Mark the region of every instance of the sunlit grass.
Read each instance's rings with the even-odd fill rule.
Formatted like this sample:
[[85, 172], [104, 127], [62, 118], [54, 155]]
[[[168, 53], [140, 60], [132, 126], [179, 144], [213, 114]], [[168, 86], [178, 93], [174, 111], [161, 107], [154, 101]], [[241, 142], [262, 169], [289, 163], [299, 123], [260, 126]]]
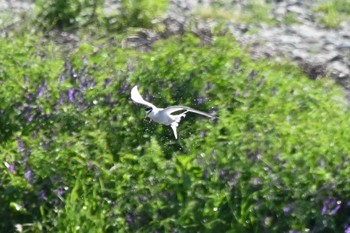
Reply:
[[210, 6], [204, 7], [199, 7], [196, 12], [196, 14], [203, 19], [207, 20], [211, 20], [228, 21], [236, 23], [259, 24], [261, 23], [274, 24], [275, 20], [270, 16], [271, 5], [262, 0], [249, 0], [244, 7], [239, 5], [228, 3], [224, 1], [220, 4], [214, 4]]
[[314, 11], [318, 13], [319, 15], [317, 18], [320, 23], [329, 28], [335, 28], [339, 27], [342, 22], [350, 22], [350, 1], [348, 0], [334, 0], [330, 1], [323, 1], [318, 4], [315, 8]]

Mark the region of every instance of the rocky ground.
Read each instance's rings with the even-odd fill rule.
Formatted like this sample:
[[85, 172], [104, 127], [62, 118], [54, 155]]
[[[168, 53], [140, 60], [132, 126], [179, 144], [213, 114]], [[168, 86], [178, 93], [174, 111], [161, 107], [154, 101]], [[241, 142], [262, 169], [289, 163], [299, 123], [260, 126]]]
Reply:
[[[231, 33], [247, 48], [255, 58], [263, 58], [274, 59], [277, 61], [283, 61], [287, 60], [295, 62], [313, 79], [329, 76], [345, 88], [348, 100], [350, 100], [350, 22], [343, 22], [339, 28], [335, 29], [328, 29], [318, 23], [315, 18], [315, 13], [311, 10], [315, 1], [291, 0], [279, 0], [273, 2], [272, 16], [278, 23], [271, 26], [262, 23], [254, 26], [250, 25], [231, 23], [228, 25]], [[184, 27], [189, 24], [190, 17], [198, 8], [210, 6], [210, 4], [216, 0], [170, 0], [171, 4], [169, 12], [163, 21], [167, 28], [167, 33], [181, 33]], [[11, 10], [16, 12], [29, 11], [33, 9], [33, 0], [0, 0], [0, 12]], [[216, 24], [213, 20], [201, 21], [199, 19], [197, 32], [205, 36], [211, 37], [208, 28]], [[296, 19], [297, 23], [289, 24], [284, 23], [283, 18], [288, 13], [292, 13]], [[118, 0], [106, 1], [108, 10], [115, 9], [118, 4]], [[232, 2], [238, 6], [244, 5], [246, 1], [238, 0]], [[146, 39], [152, 41], [159, 36], [148, 35]], [[246, 33], [252, 31], [256, 33]]]
[[[327, 76], [332, 78], [339, 84], [345, 88], [347, 99], [350, 100], [350, 22], [343, 22], [338, 29], [328, 29], [318, 23], [312, 10], [314, 5], [314, 1], [290, 0], [280, 0], [273, 3], [272, 16], [278, 23], [276, 25], [270, 26], [263, 23], [258, 25], [230, 24], [229, 27], [231, 32], [244, 46], [248, 48], [253, 56], [257, 58], [263, 58], [274, 59], [282, 62], [288, 60], [297, 63], [305, 72], [310, 78], [315, 79]], [[190, 12], [197, 7], [210, 4], [210, 0], [193, 2], [189, 3], [186, 1], [172, 0], [173, 4], [178, 6], [183, 7], [184, 11]], [[291, 24], [287, 24], [283, 22], [283, 18], [288, 13], [292, 13], [295, 17], [297, 23]], [[245, 4], [246, 1], [236, 0], [234, 4]], [[256, 33], [246, 33], [253, 30]]]

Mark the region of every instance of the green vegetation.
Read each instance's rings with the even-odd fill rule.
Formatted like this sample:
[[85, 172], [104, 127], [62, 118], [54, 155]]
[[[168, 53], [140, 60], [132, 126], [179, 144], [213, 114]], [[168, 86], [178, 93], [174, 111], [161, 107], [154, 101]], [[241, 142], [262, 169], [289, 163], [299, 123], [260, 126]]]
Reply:
[[335, 28], [339, 27], [341, 23], [345, 21], [349, 21], [350, 9], [350, 1], [348, 0], [327, 0], [329, 1], [324, 1], [320, 2], [318, 6], [314, 10], [320, 14], [318, 18], [319, 21], [325, 26], [331, 28]]
[[101, 12], [104, 5], [104, 0], [38, 0], [36, 3], [36, 15], [37, 25], [46, 30], [54, 29], [67, 30], [74, 30], [85, 27], [91, 24], [97, 25], [105, 27], [109, 30], [122, 30], [128, 27], [140, 27], [147, 28], [153, 25], [152, 20], [165, 12], [167, 5], [167, 1], [165, 0], [154, 1], [150, 0], [124, 0], [120, 2], [120, 6], [118, 11], [105, 15]]
[[271, 4], [267, 4], [265, 0], [248, 0], [243, 6], [235, 4], [229, 1], [221, 0], [216, 2], [210, 6], [206, 7], [202, 7], [197, 10], [197, 13], [202, 19], [209, 20], [229, 21], [237, 23], [258, 24], [262, 23], [271, 24], [275, 24], [276, 22], [271, 15]]
[[81, 27], [90, 23], [97, 20], [97, 14], [103, 5], [104, 1], [102, 0], [36, 0], [37, 14], [38, 24], [45, 29], [52, 29], [56, 28], [61, 29], [76, 29], [77, 27]]
[[[68, 52], [66, 45], [58, 43], [52, 38], [28, 31], [8, 33], [0, 38], [0, 167], [0, 232], [163, 232], [344, 232], [348, 227], [350, 182], [349, 111], [340, 88], [325, 79], [316, 81], [307, 79], [296, 67], [287, 64], [278, 65], [265, 61], [252, 61], [230, 34], [214, 33], [211, 43], [205, 43], [191, 32], [157, 41], [147, 53], [119, 46], [129, 35], [125, 32], [115, 37], [97, 22], [88, 26], [95, 29], [92, 36], [86, 33], [77, 46]], [[218, 119], [212, 122], [190, 114], [179, 126], [180, 140], [175, 141], [170, 128], [146, 121], [143, 107], [135, 105], [130, 99], [130, 89], [137, 84], [142, 93], [159, 106], [178, 104], [186, 105], [205, 111], [217, 112]], [[100, 32], [100, 38], [93, 37]]]

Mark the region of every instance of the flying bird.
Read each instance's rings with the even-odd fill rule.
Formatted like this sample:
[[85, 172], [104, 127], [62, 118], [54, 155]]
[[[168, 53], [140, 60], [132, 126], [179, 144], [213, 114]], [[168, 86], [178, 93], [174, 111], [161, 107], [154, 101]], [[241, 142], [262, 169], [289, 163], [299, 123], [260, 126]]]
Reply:
[[[190, 112], [202, 115], [211, 118], [215, 117], [205, 112], [204, 112], [193, 109], [189, 107], [183, 106], [170, 106], [166, 108], [159, 108], [152, 104], [144, 100], [140, 94], [137, 86], [134, 86], [131, 91], [131, 99], [135, 102], [142, 105], [146, 106], [146, 113], [149, 118], [158, 123], [166, 125], [170, 125], [173, 131], [176, 140], [178, 138], [177, 135], [177, 128], [182, 117], [185, 117], [187, 112]], [[172, 114], [180, 111], [185, 111], [180, 114], [174, 115]]]

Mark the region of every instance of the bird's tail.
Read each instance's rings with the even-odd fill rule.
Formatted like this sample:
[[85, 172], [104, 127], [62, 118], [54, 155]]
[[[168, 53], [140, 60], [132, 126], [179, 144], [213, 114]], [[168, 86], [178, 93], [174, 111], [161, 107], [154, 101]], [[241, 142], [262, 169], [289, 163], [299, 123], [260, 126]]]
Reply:
[[186, 113], [189, 111], [185, 111], [184, 113], [177, 115], [175, 115], [173, 116], [175, 121], [171, 124], [171, 127], [173, 131], [175, 138], [176, 139], [178, 139], [177, 132], [177, 128], [179, 124], [179, 123], [181, 120], [181, 118], [186, 116]]

